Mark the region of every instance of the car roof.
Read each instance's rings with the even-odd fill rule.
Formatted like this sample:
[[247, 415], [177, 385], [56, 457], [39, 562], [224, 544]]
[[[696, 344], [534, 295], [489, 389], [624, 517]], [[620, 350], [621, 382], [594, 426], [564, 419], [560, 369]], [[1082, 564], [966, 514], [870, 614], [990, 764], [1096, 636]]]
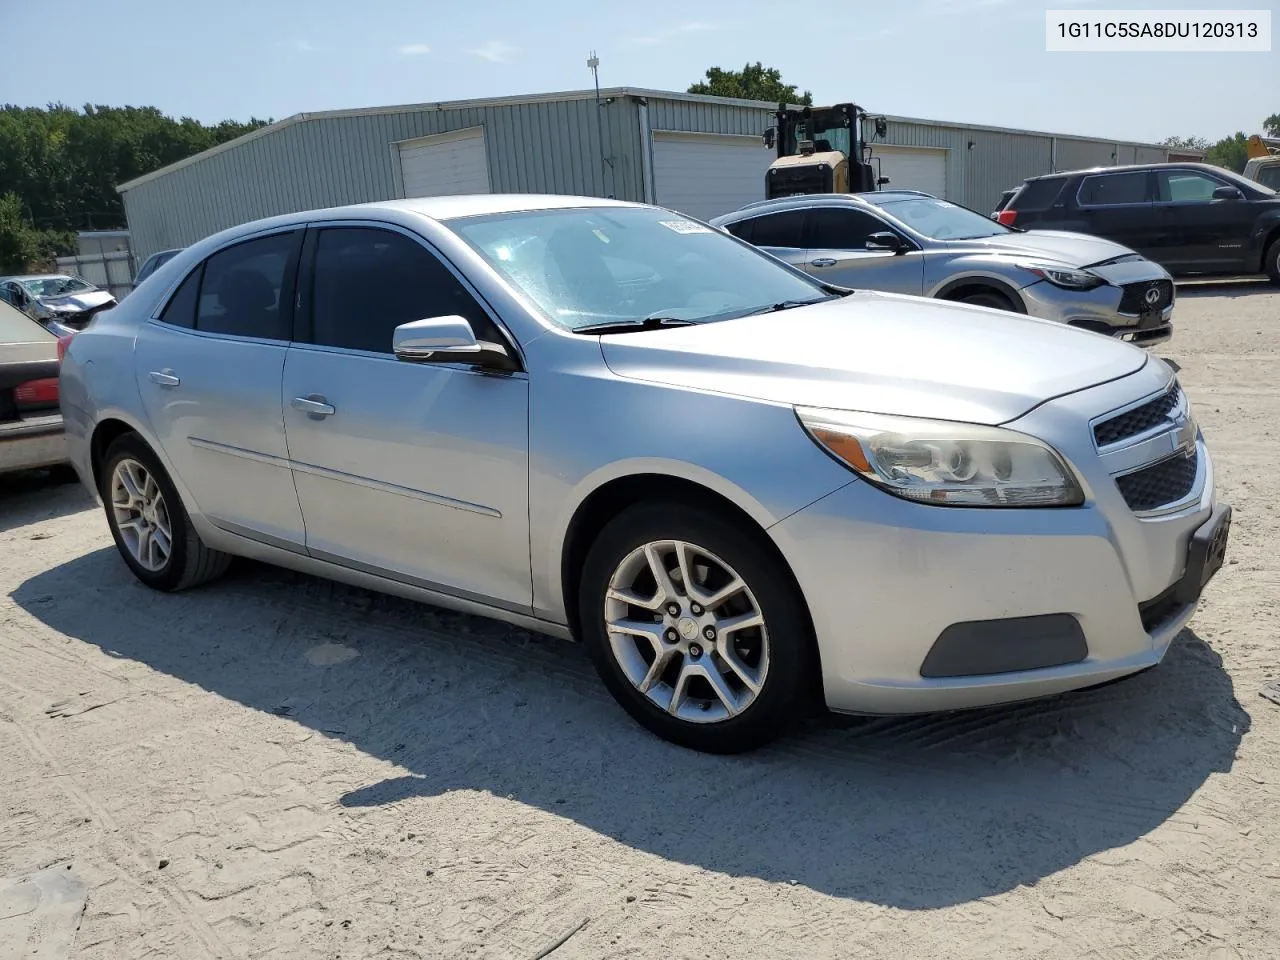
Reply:
[[857, 193], [817, 193], [780, 197], [749, 203], [736, 210], [710, 219], [711, 224], [722, 224], [757, 215], [776, 209], [780, 211], [806, 207], [818, 204], [842, 203], [855, 206], [877, 206], [883, 200], [903, 200], [916, 198], [943, 199], [921, 191], [902, 189], [861, 192]]
[[1222, 173], [1222, 168], [1209, 164], [1190, 161], [1171, 161], [1142, 164], [1099, 166], [1049, 173], [1026, 178], [1027, 182], [1053, 178], [1068, 178], [1073, 176], [1089, 174], [1136, 172], [1171, 168], [1200, 170], [1211, 173]]
[[302, 226], [308, 223], [340, 220], [379, 219], [379, 214], [389, 215], [386, 219], [399, 220], [407, 213], [443, 222], [469, 217], [495, 214], [532, 212], [557, 209], [645, 207], [647, 205], [617, 200], [578, 196], [525, 194], [477, 194], [412, 198], [378, 201], [334, 207], [309, 209], [241, 223], [206, 237], [181, 251], [194, 250], [199, 257], [226, 244], [264, 231]]

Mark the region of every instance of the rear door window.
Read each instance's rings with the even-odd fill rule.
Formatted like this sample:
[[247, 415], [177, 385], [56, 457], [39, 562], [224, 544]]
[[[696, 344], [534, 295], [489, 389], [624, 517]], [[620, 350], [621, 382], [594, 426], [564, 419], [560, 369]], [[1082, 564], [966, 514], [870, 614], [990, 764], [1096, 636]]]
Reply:
[[300, 230], [258, 238], [234, 245], [215, 254], [205, 261], [195, 324], [197, 330], [218, 334], [290, 341], [292, 334], [292, 276]]
[[1099, 206], [1148, 203], [1148, 175], [1147, 170], [1112, 174], [1091, 175], [1084, 178], [1078, 193], [1079, 204], [1083, 206]]
[[803, 249], [804, 210], [796, 210], [764, 215], [753, 220], [750, 242], [757, 246], [790, 249]]

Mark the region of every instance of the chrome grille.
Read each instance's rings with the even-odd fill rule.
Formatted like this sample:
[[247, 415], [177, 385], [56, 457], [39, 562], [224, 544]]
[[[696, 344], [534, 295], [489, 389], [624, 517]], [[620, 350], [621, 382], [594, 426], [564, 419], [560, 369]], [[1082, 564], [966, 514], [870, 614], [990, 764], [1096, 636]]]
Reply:
[[1093, 429], [1095, 441], [1099, 449], [1141, 434], [1167, 423], [1172, 423], [1172, 413], [1181, 406], [1182, 396], [1181, 388], [1175, 385], [1164, 395], [1130, 410], [1096, 424]]
[[1194, 449], [1187, 453], [1180, 453], [1130, 473], [1114, 478], [1125, 501], [1133, 512], [1149, 511], [1174, 503], [1188, 496], [1193, 489], [1198, 467], [1198, 455]]

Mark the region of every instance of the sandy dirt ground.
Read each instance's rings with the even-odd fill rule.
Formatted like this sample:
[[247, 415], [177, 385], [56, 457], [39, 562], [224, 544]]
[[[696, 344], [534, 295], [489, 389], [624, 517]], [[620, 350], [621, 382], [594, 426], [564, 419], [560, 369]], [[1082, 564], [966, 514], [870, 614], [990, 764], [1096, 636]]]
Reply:
[[1280, 957], [1280, 712], [1258, 690], [1280, 674], [1280, 296], [1260, 284], [1184, 290], [1175, 339], [1160, 352], [1178, 363], [1216, 458], [1220, 491], [1237, 509], [1229, 562], [1162, 666], [1122, 684], [1012, 708], [944, 717], [815, 723], [749, 757], [715, 758], [671, 748], [640, 730], [607, 698], [577, 646], [248, 563], [211, 588], [162, 597], [137, 584], [116, 555], [100, 513], [78, 487], [32, 476], [0, 483], [0, 878], [65, 865], [88, 885], [87, 905], [71, 956], [85, 960], [176, 958], [536, 957], [568, 934], [552, 958], [984, 957], [1130, 960]]

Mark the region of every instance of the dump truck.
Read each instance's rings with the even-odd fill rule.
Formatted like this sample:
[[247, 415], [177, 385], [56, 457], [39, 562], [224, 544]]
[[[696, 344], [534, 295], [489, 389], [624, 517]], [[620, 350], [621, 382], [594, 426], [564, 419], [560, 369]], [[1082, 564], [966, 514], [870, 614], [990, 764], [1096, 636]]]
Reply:
[[888, 178], [881, 177], [871, 155], [871, 149], [864, 134], [864, 124], [871, 123], [876, 138], [884, 138], [888, 123], [884, 117], [870, 118], [862, 108], [852, 102], [825, 107], [790, 107], [781, 103], [775, 115], [775, 124], [763, 132], [765, 146], [777, 149], [777, 157], [766, 172], [765, 199], [787, 196], [818, 193], [842, 193], [871, 191], [889, 183]]

